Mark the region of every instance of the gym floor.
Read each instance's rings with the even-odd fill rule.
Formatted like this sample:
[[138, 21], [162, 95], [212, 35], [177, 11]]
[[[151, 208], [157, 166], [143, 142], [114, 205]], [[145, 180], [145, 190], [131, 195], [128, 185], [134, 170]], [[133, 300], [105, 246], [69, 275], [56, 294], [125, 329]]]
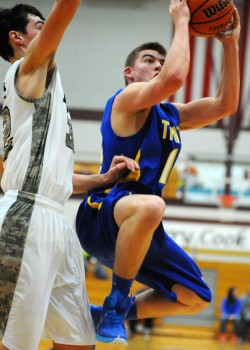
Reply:
[[[184, 338], [180, 338], [160, 336], [150, 336], [136, 335], [130, 338], [127, 346], [120, 345], [110, 344], [97, 343], [96, 350], [250, 350], [250, 343], [234, 344], [230, 342], [223, 343], [223, 344], [215, 340], [198, 339]], [[39, 350], [49, 350], [52, 346], [52, 342], [43, 340], [40, 345]]]

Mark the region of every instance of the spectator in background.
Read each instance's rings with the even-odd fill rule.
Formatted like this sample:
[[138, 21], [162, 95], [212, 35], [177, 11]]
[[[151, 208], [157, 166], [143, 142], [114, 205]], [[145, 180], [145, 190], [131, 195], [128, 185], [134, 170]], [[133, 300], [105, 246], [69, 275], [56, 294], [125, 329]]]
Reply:
[[242, 303], [241, 318], [240, 337], [240, 341], [245, 341], [247, 336], [247, 332], [250, 327], [250, 284], [246, 293], [241, 299]]
[[221, 303], [221, 312], [220, 335], [220, 341], [222, 342], [226, 341], [227, 337], [226, 331], [227, 325], [230, 322], [234, 323], [233, 324], [233, 332], [231, 338], [232, 342], [236, 342], [239, 336], [239, 326], [242, 307], [242, 303], [240, 298], [238, 296], [238, 292], [236, 287], [232, 287], [230, 288], [229, 288], [227, 297], [224, 298]]

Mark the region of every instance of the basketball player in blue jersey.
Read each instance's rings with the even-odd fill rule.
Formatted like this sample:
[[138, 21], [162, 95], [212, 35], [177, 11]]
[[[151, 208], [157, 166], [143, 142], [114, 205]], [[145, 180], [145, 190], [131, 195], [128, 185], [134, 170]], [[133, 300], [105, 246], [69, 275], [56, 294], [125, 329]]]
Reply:
[[[146, 43], [133, 50], [127, 58], [124, 70], [124, 75], [127, 86], [109, 99], [106, 105], [101, 126], [103, 159], [101, 172], [107, 171], [114, 154], [120, 154], [135, 159], [141, 168], [134, 174], [128, 174], [124, 180], [110, 189], [92, 191], [80, 205], [76, 220], [78, 236], [85, 251], [113, 270], [112, 288], [102, 307], [92, 306], [92, 315], [97, 327], [97, 340], [104, 342], [128, 343], [124, 323], [125, 319], [151, 318], [181, 314], [195, 314], [205, 309], [211, 301], [211, 292], [195, 262], [164, 232], [162, 221], [166, 205], [160, 195], [179, 154], [181, 147], [180, 131], [199, 128], [233, 114], [237, 110], [239, 97], [239, 75], [238, 42], [240, 31], [239, 15], [235, 8], [232, 22], [226, 31], [217, 36], [223, 47], [223, 69], [216, 97], [205, 98], [185, 104], [162, 103], [162, 101], [172, 95], [183, 85], [189, 69], [190, 55], [188, 26], [190, 15], [186, 1], [172, 0], [170, 4], [170, 14], [175, 26], [173, 42], [167, 55], [165, 50], [159, 43]], [[148, 290], [134, 298], [128, 295], [134, 279], [148, 286]]]
[[66, 29], [76, 13], [81, 0], [57, 0], [50, 14], [46, 20], [36, 8], [22, 4], [0, 11], [0, 56], [11, 63], [4, 81], [3, 107], [2, 111], [4, 144], [4, 170], [1, 185], [5, 194], [0, 203], [0, 321], [1, 349], [37, 350], [44, 328], [46, 337], [53, 340], [55, 349], [78, 349], [87, 350], [94, 349], [96, 340], [93, 322], [91, 317], [85, 283], [82, 250], [76, 234], [63, 216], [63, 205], [70, 195], [73, 187], [75, 192], [86, 191], [107, 184], [113, 184], [126, 169], [133, 172], [138, 168], [134, 161], [122, 156], [114, 157], [109, 172], [90, 176], [73, 174], [74, 150], [72, 128], [58, 69], [55, 60], [55, 53]]

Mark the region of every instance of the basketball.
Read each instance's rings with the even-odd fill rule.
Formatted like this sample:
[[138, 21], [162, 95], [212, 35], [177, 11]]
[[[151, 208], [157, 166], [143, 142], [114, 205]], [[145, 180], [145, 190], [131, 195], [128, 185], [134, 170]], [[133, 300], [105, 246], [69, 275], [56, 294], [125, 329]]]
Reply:
[[187, 4], [189, 8], [190, 12], [190, 17], [189, 30], [190, 34], [197, 36], [205, 36], [205, 37], [214, 35], [225, 29], [227, 25], [231, 20], [233, 12], [234, 5], [232, 0], [187, 0]]

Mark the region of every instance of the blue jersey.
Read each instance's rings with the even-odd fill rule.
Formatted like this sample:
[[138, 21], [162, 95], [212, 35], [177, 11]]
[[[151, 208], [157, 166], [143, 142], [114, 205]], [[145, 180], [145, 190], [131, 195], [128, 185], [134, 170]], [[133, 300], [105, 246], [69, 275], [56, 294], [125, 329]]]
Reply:
[[119, 90], [114, 96], [109, 99], [106, 105], [101, 126], [101, 130], [103, 138], [102, 144], [103, 158], [101, 173], [107, 172], [110, 166], [112, 159], [115, 155], [123, 155], [136, 160], [140, 167], [136, 174], [129, 174], [125, 180], [135, 180], [149, 187], [153, 193], [161, 196], [162, 190], [168, 179], [170, 173], [180, 152], [181, 146], [181, 142], [179, 124], [179, 113], [176, 107], [170, 103], [162, 103], [159, 105], [154, 105], [151, 109], [147, 121], [141, 130], [132, 136], [124, 137], [117, 136], [112, 129], [111, 124], [111, 111], [115, 97], [123, 90]]
[[[91, 191], [79, 207], [76, 219], [76, 230], [83, 249], [96, 258], [104, 265], [113, 268], [116, 246], [116, 241], [119, 229], [115, 221], [113, 213], [114, 206], [120, 198], [135, 194], [155, 194], [160, 196], [181, 149], [181, 143], [179, 125], [179, 112], [172, 103], [163, 103], [152, 107], [146, 122], [142, 129], [134, 135], [127, 137], [117, 136], [111, 128], [111, 114], [114, 98], [123, 90], [119, 90], [114, 96], [109, 99], [106, 105], [101, 126], [103, 155], [101, 174], [109, 170], [112, 159], [116, 155], [123, 155], [136, 160], [140, 168], [135, 174], [128, 174], [125, 178], [110, 189], [101, 188]], [[176, 301], [177, 297], [172, 290], [173, 285], [180, 283], [196, 293], [207, 302], [211, 302], [211, 292], [203, 280], [201, 272], [195, 262], [165, 233], [162, 222], [155, 231], [148, 251], [136, 278], [139, 282], [164, 294], [169, 300]]]

